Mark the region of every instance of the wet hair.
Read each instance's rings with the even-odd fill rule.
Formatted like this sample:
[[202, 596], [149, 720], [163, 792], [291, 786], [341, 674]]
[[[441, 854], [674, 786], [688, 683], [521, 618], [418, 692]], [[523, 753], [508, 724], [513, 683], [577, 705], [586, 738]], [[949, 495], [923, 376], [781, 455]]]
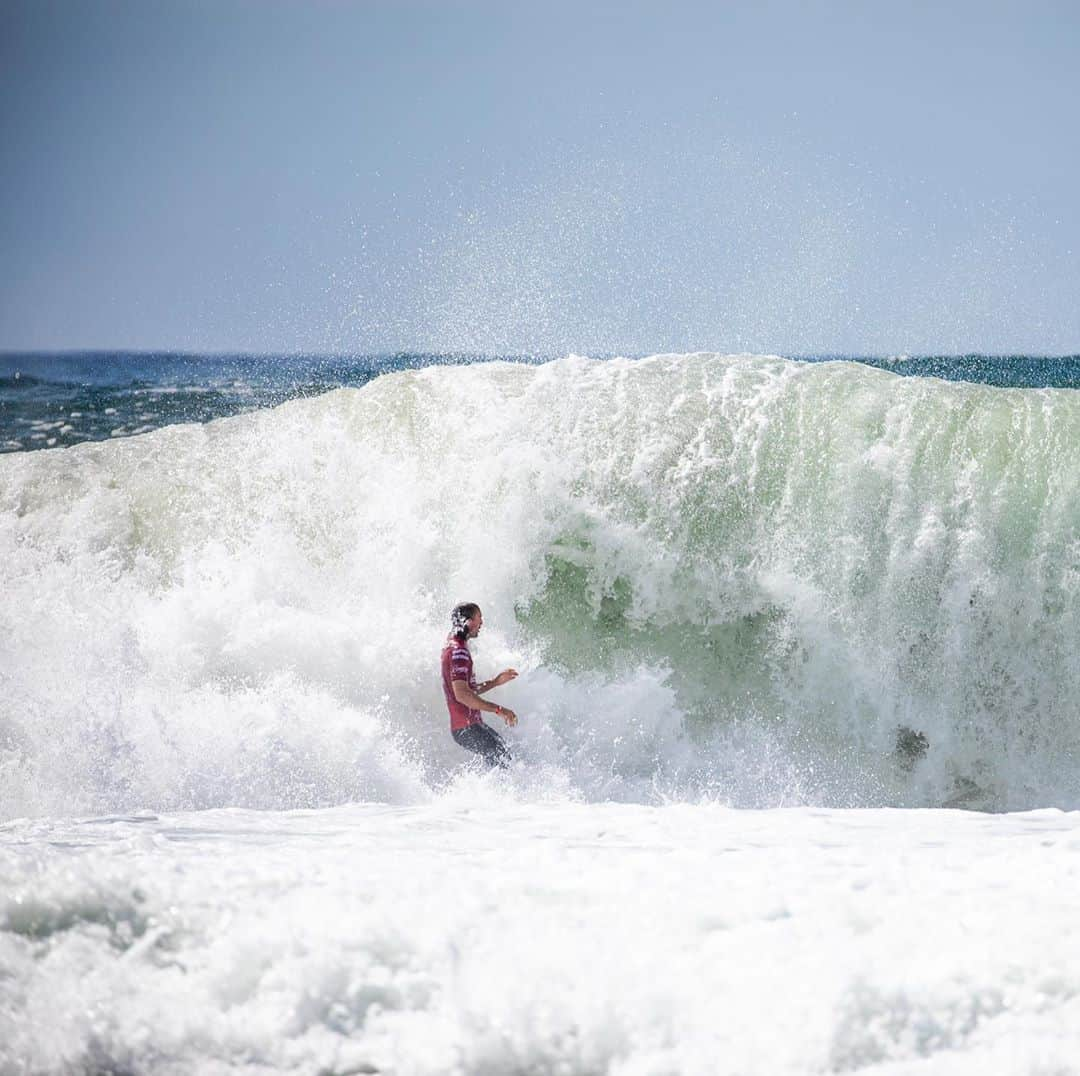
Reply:
[[451, 612], [452, 635], [459, 639], [465, 637], [468, 633], [467, 622], [471, 619], [481, 610], [477, 604], [470, 602], [464, 602], [455, 606]]

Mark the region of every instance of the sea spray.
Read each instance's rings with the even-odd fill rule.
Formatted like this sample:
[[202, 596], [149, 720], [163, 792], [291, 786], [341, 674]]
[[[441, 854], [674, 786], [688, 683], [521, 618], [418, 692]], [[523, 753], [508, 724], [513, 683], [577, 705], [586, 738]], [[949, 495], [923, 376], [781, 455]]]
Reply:
[[463, 761], [448, 735], [435, 672], [448, 609], [459, 599], [483, 603], [486, 626], [475, 647], [479, 671], [515, 662], [524, 672], [502, 695], [523, 716], [513, 744], [524, 765], [588, 799], [716, 798], [738, 804], [1078, 806], [1080, 542], [1080, 396], [1069, 390], [1002, 389], [909, 378], [850, 363], [803, 364], [769, 357], [693, 355], [599, 362], [573, 357], [536, 367], [507, 363], [410, 371], [269, 410], [132, 439], [0, 459], [0, 628], [0, 815], [241, 805], [284, 808], [363, 800], [418, 802], [439, 792]]

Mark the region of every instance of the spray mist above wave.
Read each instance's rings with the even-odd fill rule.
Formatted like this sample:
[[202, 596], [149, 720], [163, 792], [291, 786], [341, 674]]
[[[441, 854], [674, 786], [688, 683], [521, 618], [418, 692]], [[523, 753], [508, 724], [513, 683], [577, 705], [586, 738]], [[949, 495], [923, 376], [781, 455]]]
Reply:
[[405, 341], [416, 351], [553, 356], [580, 349], [603, 355], [696, 349], [703, 340], [725, 351], [839, 356], [904, 354], [1071, 352], [1077, 339], [1077, 263], [1064, 239], [1032, 245], [1030, 235], [1061, 233], [1048, 210], [1028, 197], [975, 201], [946, 185], [932, 191], [904, 168], [883, 174], [852, 155], [826, 155], [794, 127], [778, 138], [757, 130], [720, 138], [710, 119], [684, 115], [678, 124], [643, 124], [640, 116], [606, 125], [607, 134], [560, 148], [556, 162], [515, 155], [516, 174], [498, 173], [481, 182], [427, 187], [415, 238], [394, 230], [398, 205], [388, 203], [363, 231], [367, 267], [337, 281], [346, 313], [328, 348], [393, 349]]
[[505, 694], [522, 716], [516, 745], [532, 784], [587, 798], [639, 799], [715, 795], [737, 803], [967, 803], [998, 807], [1080, 804], [1077, 635], [1080, 582], [1079, 396], [1067, 391], [998, 390], [899, 377], [850, 363], [806, 364], [749, 356], [686, 355], [597, 362], [573, 357], [538, 367], [508, 364], [418, 370], [208, 425], [169, 428], [129, 441], [0, 460], [3, 710], [0, 714], [0, 811], [3, 815], [232, 804], [286, 808], [362, 799], [411, 802], [435, 794], [462, 762], [447, 732], [434, 666], [450, 605], [465, 597], [483, 603], [487, 625], [476, 650], [479, 669], [516, 663], [524, 674]]

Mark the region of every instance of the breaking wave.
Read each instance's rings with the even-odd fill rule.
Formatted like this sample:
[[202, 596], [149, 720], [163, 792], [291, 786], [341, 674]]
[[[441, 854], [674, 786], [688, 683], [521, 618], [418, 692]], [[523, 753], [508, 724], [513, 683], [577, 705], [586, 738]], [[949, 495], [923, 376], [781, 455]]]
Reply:
[[523, 675], [499, 695], [521, 715], [513, 746], [523, 765], [509, 779], [559, 796], [643, 801], [711, 797], [737, 804], [1080, 806], [1080, 529], [1080, 394], [1062, 389], [1002, 389], [908, 377], [847, 362], [805, 364], [771, 357], [695, 355], [604, 361], [572, 357], [540, 366], [500, 363], [407, 371], [268, 410], [133, 438], [0, 459], [0, 817], [214, 806], [300, 807], [360, 800], [415, 802], [437, 795], [455, 780], [464, 756], [448, 736], [436, 662], [453, 602], [479, 600], [487, 623], [475, 646], [479, 673], [515, 663]]

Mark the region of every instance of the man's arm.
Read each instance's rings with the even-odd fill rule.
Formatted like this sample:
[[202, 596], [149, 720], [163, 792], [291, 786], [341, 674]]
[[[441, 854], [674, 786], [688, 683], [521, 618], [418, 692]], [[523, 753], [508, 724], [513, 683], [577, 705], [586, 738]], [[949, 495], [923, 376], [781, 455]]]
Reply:
[[504, 719], [507, 725], [511, 726], [516, 724], [516, 714], [508, 708], [484, 700], [470, 688], [465, 680], [452, 680], [451, 685], [455, 697], [457, 701], [468, 708], [496, 714]]
[[518, 674], [516, 670], [511, 668], [500, 672], [497, 676], [490, 680], [481, 682], [476, 689], [476, 694], [481, 695], [494, 688], [502, 685], [516, 678]]

